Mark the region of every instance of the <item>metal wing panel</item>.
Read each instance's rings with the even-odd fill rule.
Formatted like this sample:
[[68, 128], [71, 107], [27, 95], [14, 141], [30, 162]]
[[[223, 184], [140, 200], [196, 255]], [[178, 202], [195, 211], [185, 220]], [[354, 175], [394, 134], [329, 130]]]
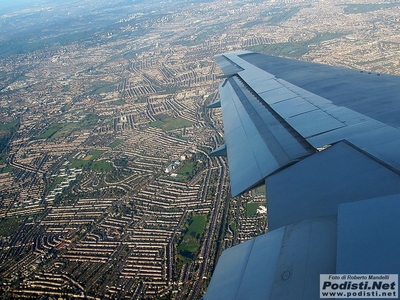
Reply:
[[[300, 299], [307, 300], [319, 299], [319, 288], [316, 282], [319, 282], [319, 274], [335, 273], [336, 255], [336, 233], [337, 221], [335, 216], [311, 219], [285, 226], [285, 234], [283, 238], [279, 260], [276, 269], [273, 287], [269, 299], [273, 300], [275, 299], [296, 300]], [[257, 298], [249, 297], [252, 300]]]
[[241, 102], [234, 91], [232, 91], [232, 86], [227, 82], [224, 86], [220, 85], [221, 102], [222, 112], [224, 120], [224, 128], [229, 166], [231, 174], [231, 186], [232, 194], [236, 195], [242, 192], [248, 188], [256, 184], [264, 178], [261, 167], [264, 168], [264, 172], [269, 170], [273, 170], [280, 167], [274, 157], [266, 146], [250, 117], [246, 112]]
[[314, 110], [293, 117], [288, 119], [287, 120], [288, 124], [290, 125], [306, 139], [315, 135], [334, 130], [345, 126], [344, 124], [331, 116], [325, 112], [321, 110]]
[[397, 231], [400, 227], [400, 194], [343, 204], [339, 205], [338, 222], [337, 263], [337, 273], [342, 274], [398, 274], [400, 269], [400, 263], [398, 250], [400, 247], [400, 236]]
[[272, 105], [271, 106], [282, 118], [287, 119], [308, 112], [313, 111], [319, 109], [314, 105], [313, 105], [300, 97], [297, 97], [279, 102]]
[[[203, 300], [236, 299], [244, 299], [253, 294], [252, 299], [268, 299], [268, 296], [271, 291], [276, 266], [284, 233], [284, 227], [267, 235], [263, 235], [255, 239], [243, 243], [229, 249], [223, 251]], [[267, 254], [269, 259], [265, 259]]]
[[266, 85], [266, 82], [269, 82], [269, 79], [273, 79], [274, 77], [273, 75], [261, 70], [257, 68], [251, 67], [251, 65], [249, 65], [244, 71], [240, 72], [240, 77], [245, 81], [252, 84], [251, 85], [252, 90], [258, 94], [262, 94], [264, 92], [274, 87]]
[[301, 88], [331, 101], [338, 106], [343, 106], [389, 125], [395, 126], [400, 128], [400, 103], [399, 99], [400, 91], [400, 76], [389, 75], [385, 74], [370, 74], [356, 70], [313, 63], [280, 57], [276, 57], [262, 54], [248, 53], [239, 57], [247, 63], [252, 64], [270, 73], [283, 80]]
[[400, 150], [400, 138], [396, 135], [392, 140], [388, 139], [386, 142], [382, 142], [382, 144], [376, 144], [375, 146], [368, 149], [368, 153], [376, 157], [381, 160], [385, 163], [392, 168], [396, 169], [396, 171], [400, 171], [400, 160], [399, 156]]
[[337, 214], [337, 206], [341, 203], [400, 193], [400, 178], [398, 174], [390, 170], [383, 165], [344, 142], [340, 142], [323, 151], [309, 157], [277, 173], [266, 178], [267, 191], [268, 223], [270, 230], [295, 222], [309, 218]]
[[345, 139], [352, 144], [366, 152], [372, 156], [395, 169], [400, 170], [400, 156], [398, 155], [400, 151], [400, 133], [398, 129], [386, 125], [374, 120], [370, 120], [351, 125], [319, 135], [314, 136], [308, 139], [308, 142], [315, 147], [320, 147], [324, 145], [331, 144], [339, 141]]
[[223, 54], [224, 59], [241, 68], [240, 76], [247, 82], [251, 82], [252, 86], [250, 87], [257, 93], [261, 93], [269, 88], [265, 84], [265, 80], [272, 78], [274, 78], [274, 75], [268, 73], [260, 69], [240, 58], [240, 55], [251, 53], [247, 51], [237, 52], [227, 53]]
[[270, 299], [269, 296], [273, 287], [274, 278], [276, 274], [276, 269], [281, 253], [281, 248], [283, 237], [285, 233], [284, 228], [280, 228], [268, 235], [264, 234], [255, 239], [254, 240], [252, 251], [247, 262], [246, 270], [245, 270], [236, 299]]
[[316, 148], [321, 147], [325, 145], [332, 144], [338, 142], [343, 140], [345, 136], [347, 140], [351, 141], [355, 137], [365, 134], [372, 136], [371, 133], [376, 130], [382, 131], [386, 125], [380, 123], [373, 120], [372, 121], [368, 121], [339, 128], [338, 129], [308, 138], [307, 141]]
[[271, 105], [279, 102], [298, 97], [298, 95], [279, 84], [274, 80], [268, 80], [268, 83], [264, 84], [269, 87], [266, 91], [259, 93], [259, 95], [267, 104]]
[[347, 126], [349, 126], [370, 121], [376, 121], [366, 116], [351, 110], [344, 107], [338, 107], [334, 105], [331, 105], [327, 107], [326, 106], [325, 111], [343, 123]]
[[207, 292], [204, 297], [204, 300], [219, 299], [236, 299], [236, 296], [241, 285], [242, 279], [246, 269], [248, 260], [252, 250], [254, 242], [254, 240], [251, 240], [224, 251], [218, 261], [218, 265], [213, 274], [213, 278], [209, 284]]
[[319, 273], [335, 273], [336, 261], [336, 234], [337, 220], [335, 216], [307, 220], [282, 227], [226, 250], [222, 254], [204, 298], [205, 300], [224, 299], [265, 299], [308, 300], [319, 299], [318, 285], [314, 283], [319, 281]]
[[231, 187], [232, 195], [237, 195], [254, 186], [263, 182], [264, 178], [278, 169], [313, 153], [314, 149], [279, 117], [265, 107], [262, 101], [253, 95], [242, 82], [239, 77], [233, 77], [226, 80], [224, 84], [220, 85], [221, 106], [224, 123], [224, 128], [227, 150], [228, 161], [231, 177]]
[[[267, 147], [274, 156], [280, 167], [283, 166], [298, 158], [306, 156], [313, 152], [312, 147], [302, 138], [283, 121], [281, 117], [276, 114], [273, 110], [266, 107], [262, 100], [254, 96], [242, 82], [238, 77], [229, 78], [229, 83], [234, 87], [232, 92], [235, 92], [260, 135], [265, 143], [264, 147]], [[259, 147], [260, 144], [253, 143], [253, 147]], [[269, 174], [269, 169], [266, 174]]]
[[329, 100], [320, 96], [309, 91], [299, 87], [291, 83], [279, 78], [276, 78], [276, 81], [284, 87], [290, 90], [295, 91], [298, 96], [306, 100], [312, 104], [321, 108], [325, 107], [323, 106], [325, 105], [329, 105], [333, 102]]
[[218, 55], [214, 57], [223, 72], [225, 76], [230, 76], [235, 74], [243, 70], [243, 68], [239, 67], [240, 66], [234, 64], [225, 57], [226, 56], [220, 55]]

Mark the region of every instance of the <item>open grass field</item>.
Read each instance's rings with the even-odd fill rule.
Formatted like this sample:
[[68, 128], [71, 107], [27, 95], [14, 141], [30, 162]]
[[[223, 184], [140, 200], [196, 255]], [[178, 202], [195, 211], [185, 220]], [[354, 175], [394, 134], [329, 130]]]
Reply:
[[92, 159], [95, 159], [101, 156], [104, 152], [103, 150], [91, 150], [90, 152], [89, 150], [88, 156], [92, 156]]
[[5, 123], [0, 123], [0, 152], [1, 154], [6, 147], [7, 147], [9, 140], [13, 134], [17, 129], [19, 125], [19, 122], [17, 121], [11, 121], [13, 122]]
[[257, 210], [260, 205], [260, 203], [254, 202], [250, 202], [246, 204], [246, 216], [253, 216], [257, 214]]
[[62, 124], [57, 123], [53, 123], [48, 127], [46, 131], [38, 136], [37, 135], [37, 139], [46, 139], [50, 138], [58, 131], [63, 127]]
[[17, 125], [18, 125], [18, 121], [11, 121], [13, 122], [5, 123], [0, 123], [0, 132], [3, 131], [9, 131], [14, 130]]
[[178, 172], [178, 174], [185, 175], [187, 175], [191, 173], [193, 169], [194, 163], [191, 161], [187, 161], [187, 162], [185, 161], [182, 167]]
[[7, 173], [12, 172], [13, 168], [14, 167], [7, 165], [9, 166], [7, 166], [2, 169], [1, 168], [1, 173]]
[[109, 145], [110, 148], [114, 148], [117, 147], [120, 143], [121, 145], [122, 140], [121, 139], [117, 139], [115, 140], [110, 144]]
[[79, 123], [72, 122], [60, 123], [53, 123], [47, 128], [45, 132], [36, 137], [38, 139], [55, 139], [69, 136], [73, 131], [78, 130], [84, 128], [91, 127], [95, 125], [99, 119], [98, 115], [92, 114], [87, 114], [83, 121]]
[[68, 165], [69, 168], [78, 168], [78, 169], [82, 168], [87, 164], [88, 164], [89, 161], [86, 161], [82, 159], [73, 159]]
[[256, 189], [256, 194], [259, 195], [265, 195], [266, 193], [266, 187], [267, 186], [263, 185], [257, 188]]
[[50, 191], [55, 189], [57, 185], [61, 183], [63, 180], [63, 178], [58, 176], [54, 177], [50, 180], [49, 186], [49, 189]]
[[178, 248], [180, 255], [186, 258], [193, 259], [197, 253], [199, 249], [200, 245], [200, 240], [204, 232], [205, 225], [207, 220], [207, 215], [197, 215], [195, 214], [189, 218], [186, 231], [181, 243]]
[[158, 127], [160, 128], [164, 131], [170, 131], [176, 129], [192, 126], [193, 123], [185, 119], [181, 118], [176, 118], [169, 116], [167, 116], [155, 121], [150, 123], [150, 126], [154, 127]]
[[1, 153], [3, 154], [0, 154], [0, 164], [5, 164], [8, 157], [9, 156], [5, 153]]
[[79, 128], [79, 125], [76, 123], [64, 123], [60, 129], [56, 132], [52, 136], [51, 138], [55, 139], [60, 138], [67, 137], [75, 130]]
[[0, 221], [0, 236], [6, 237], [4, 236], [10, 236], [14, 234], [17, 230], [20, 224], [22, 223], [23, 219], [24, 218], [9, 217], [5, 217], [7, 218], [1, 218]]
[[193, 234], [198, 235], [202, 235], [204, 231], [204, 229], [206, 222], [207, 218], [206, 215], [194, 215], [189, 222], [189, 225], [188, 232], [191, 236]]
[[274, 55], [278, 55], [296, 57], [300, 57], [305, 54], [310, 50], [313, 45], [315, 46], [324, 41], [333, 39], [344, 35], [340, 33], [325, 33], [318, 35], [312, 39], [306, 41], [294, 42], [277, 43], [275, 44], [259, 45], [248, 47], [247, 50], [269, 54]]
[[[88, 154], [82, 159], [73, 159], [68, 165], [68, 167], [73, 168], [82, 168], [90, 163], [94, 160], [101, 156], [101, 154], [105, 151], [101, 150], [92, 150], [88, 152]], [[95, 165], [94, 168], [100, 167], [98, 168], [103, 169], [104, 165], [102, 166], [100, 165], [103, 165], [98, 163], [100, 162], [94, 162], [91, 164], [91, 168], [94, 164]], [[109, 165], [109, 168], [111, 168], [111, 165]]]
[[192, 161], [186, 161], [188, 160], [184, 161], [182, 167], [176, 172], [181, 176], [179, 176], [182, 181], [187, 182], [189, 179], [193, 170], [194, 164], [194, 162]]
[[115, 87], [115, 83], [111, 82], [101, 81], [97, 81], [99, 82], [94, 82], [92, 85], [93, 91], [92, 89], [91, 95], [95, 94], [99, 94], [108, 92], [112, 91]]
[[76, 123], [53, 123], [48, 127], [46, 131], [38, 136], [37, 135], [37, 139], [54, 139], [62, 137], [66, 137], [70, 135], [73, 131], [79, 128], [79, 125]]
[[366, 4], [347, 4], [344, 8], [344, 13], [347, 14], [364, 13], [377, 10], [395, 7], [400, 5], [400, 3], [393, 2], [395, 3], [386, 3]]
[[111, 163], [110, 163], [105, 160], [99, 160], [101, 161], [97, 161], [93, 162], [90, 166], [90, 170], [91, 169], [97, 172], [106, 173], [111, 171], [112, 167]]

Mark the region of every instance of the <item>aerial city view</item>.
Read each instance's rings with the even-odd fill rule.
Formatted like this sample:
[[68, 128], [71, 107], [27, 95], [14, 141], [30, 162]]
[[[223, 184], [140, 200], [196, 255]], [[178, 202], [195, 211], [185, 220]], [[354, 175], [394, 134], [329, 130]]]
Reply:
[[218, 86], [225, 78], [213, 56], [226, 52], [246, 50], [377, 73], [400, 74], [400, 2], [372, 0], [347, 1], [179, 0], [160, 1], [128, 0], [64, 1], [60, 0], [27, 0], [23, 1], [5, 1], [0, 4], [0, 299], [200, 299], [206, 291], [217, 262], [223, 250], [266, 232], [268, 228], [264, 186], [232, 198], [226, 158], [208, 155], [224, 143], [224, 131], [220, 109], [206, 109], [208, 105], [219, 98]]

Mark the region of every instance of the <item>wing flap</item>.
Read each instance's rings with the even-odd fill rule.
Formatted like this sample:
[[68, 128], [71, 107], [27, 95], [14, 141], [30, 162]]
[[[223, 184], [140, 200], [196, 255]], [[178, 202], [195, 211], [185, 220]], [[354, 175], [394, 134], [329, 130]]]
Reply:
[[301, 299], [305, 300], [318, 299], [319, 293], [318, 285], [313, 282], [319, 282], [319, 273], [334, 273], [336, 260], [336, 236], [337, 218], [333, 216], [307, 220], [279, 228], [268, 233], [224, 251], [219, 260], [206, 294], [203, 300], [230, 299], [272, 299]]
[[314, 153], [314, 149], [302, 138], [294, 131], [277, 115], [272, 111], [267, 109], [264, 105], [244, 84], [238, 77], [232, 77], [220, 86], [221, 105], [224, 122], [224, 128], [228, 160], [231, 177], [231, 185], [232, 195], [235, 196], [263, 182], [265, 177], [282, 167], [292, 163], [303, 157]]

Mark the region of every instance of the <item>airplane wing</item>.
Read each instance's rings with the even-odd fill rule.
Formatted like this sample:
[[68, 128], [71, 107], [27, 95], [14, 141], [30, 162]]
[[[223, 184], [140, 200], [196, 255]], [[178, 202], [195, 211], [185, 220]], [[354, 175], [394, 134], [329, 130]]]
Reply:
[[400, 77], [359, 71], [246, 52], [234, 52], [216, 56], [216, 60], [227, 78], [219, 86], [220, 100], [209, 107], [221, 106], [224, 125], [225, 144], [213, 154], [227, 154], [233, 197], [265, 183], [266, 187], [269, 232], [224, 251], [219, 260], [204, 299], [319, 299], [320, 274], [400, 274], [400, 261], [397, 250], [400, 245], [400, 152]]

